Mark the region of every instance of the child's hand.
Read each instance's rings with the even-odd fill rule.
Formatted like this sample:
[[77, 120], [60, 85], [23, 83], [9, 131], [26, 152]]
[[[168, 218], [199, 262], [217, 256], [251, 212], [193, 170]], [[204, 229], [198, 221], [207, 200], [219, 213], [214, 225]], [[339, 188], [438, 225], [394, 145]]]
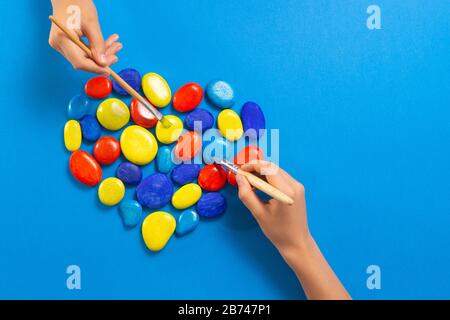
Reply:
[[303, 287], [305, 293], [309, 299], [352, 299], [324, 258], [319, 248], [310, 234], [307, 221], [304, 187], [285, 172], [270, 162], [260, 161], [244, 165], [240, 169], [247, 171], [252, 171], [265, 176], [268, 182], [294, 199], [294, 204], [286, 205], [277, 200], [273, 199], [266, 203], [258, 197], [245, 177], [241, 175], [236, 176], [239, 188], [239, 197], [254, 216], [263, 231], [276, 247], [285, 260], [296, 274]]
[[294, 204], [290, 205], [284, 204], [278, 200], [272, 199], [268, 202], [264, 202], [258, 197], [245, 177], [237, 174], [236, 178], [239, 188], [239, 197], [251, 212], [259, 224], [264, 233], [271, 241], [280, 252], [284, 257], [284, 255], [302, 248], [307, 244], [310, 238], [310, 233], [308, 228], [304, 192], [304, 187], [284, 171], [274, 164], [266, 161], [259, 161], [243, 165], [241, 169], [247, 171], [255, 171], [257, 174], [264, 175], [268, 182], [289, 196], [294, 199]]
[[52, 24], [49, 37], [49, 42], [50, 46], [60, 52], [72, 65], [76, 69], [101, 74], [108, 74], [106, 67], [116, 63], [118, 60], [116, 53], [122, 49], [122, 44], [118, 42], [118, 34], [112, 34], [105, 42], [100, 28], [96, 9], [91, 0], [52, 0], [53, 10], [53, 15], [64, 24], [71, 15], [67, 10], [69, 6], [74, 5], [80, 7], [80, 27], [73, 30], [80, 37], [85, 36], [88, 38], [90, 47], [94, 56], [94, 60], [91, 59], [60, 30], [56, 26]]

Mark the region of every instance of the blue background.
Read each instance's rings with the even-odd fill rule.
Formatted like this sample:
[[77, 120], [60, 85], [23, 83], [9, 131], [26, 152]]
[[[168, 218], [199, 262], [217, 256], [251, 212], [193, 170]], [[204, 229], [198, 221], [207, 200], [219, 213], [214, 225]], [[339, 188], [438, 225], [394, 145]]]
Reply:
[[[450, 183], [450, 41], [450, 1], [374, 1], [382, 9], [382, 29], [371, 31], [366, 28], [366, 9], [373, 1], [204, 0], [186, 1], [103, 1], [96, 1], [104, 34], [119, 33], [124, 44], [116, 70], [132, 66], [143, 73], [154, 71], [164, 76], [174, 90], [190, 80], [205, 84], [212, 78], [226, 79], [236, 88], [239, 108], [246, 100], [257, 100], [265, 111], [269, 128], [281, 128], [280, 164], [306, 186], [308, 210], [311, 230], [327, 258], [354, 298], [450, 298]], [[48, 46], [50, 4], [46, 1], [1, 1], [0, 62], [1, 147], [0, 298], [232, 298], [303, 299], [304, 295], [295, 277], [243, 207], [234, 199], [227, 213], [219, 219], [201, 223], [195, 232], [183, 238], [173, 238], [162, 252], [154, 255], [144, 248], [139, 229], [127, 230], [123, 228], [116, 208], [104, 208], [98, 202], [95, 188], [86, 188], [75, 182], [68, 171], [69, 153], [64, 150], [62, 135], [68, 101], [74, 95], [81, 92], [89, 74], [73, 71], [68, 63]], [[66, 267], [71, 264], [80, 265], [82, 274], [82, 290], [69, 291], [66, 287]], [[369, 291], [366, 286], [366, 267], [373, 264], [380, 265], [382, 272], [382, 290]], [[105, 169], [106, 175], [112, 175], [117, 164]], [[82, 147], [91, 151], [92, 144]]]

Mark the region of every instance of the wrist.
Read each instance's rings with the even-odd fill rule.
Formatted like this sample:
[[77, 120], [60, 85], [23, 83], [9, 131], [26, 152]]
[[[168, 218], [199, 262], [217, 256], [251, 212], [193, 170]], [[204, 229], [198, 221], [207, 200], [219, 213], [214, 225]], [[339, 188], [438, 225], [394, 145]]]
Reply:
[[300, 260], [304, 260], [313, 254], [316, 247], [316, 243], [311, 234], [309, 234], [296, 243], [292, 245], [280, 248], [279, 247], [279, 251], [282, 256], [287, 263], [291, 266]]

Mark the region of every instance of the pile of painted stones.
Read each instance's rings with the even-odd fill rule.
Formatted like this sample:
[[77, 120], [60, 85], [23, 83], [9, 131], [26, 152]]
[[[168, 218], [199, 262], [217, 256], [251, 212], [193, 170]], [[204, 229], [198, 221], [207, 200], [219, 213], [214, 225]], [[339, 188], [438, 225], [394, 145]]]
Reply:
[[[227, 200], [219, 191], [228, 183], [236, 187], [235, 176], [214, 162], [218, 159], [226, 159], [239, 166], [250, 161], [264, 158], [263, 150], [254, 143], [264, 134], [266, 126], [264, 114], [258, 104], [251, 102], [244, 103], [239, 115], [231, 109], [236, 104], [233, 88], [226, 81], [211, 81], [206, 87], [206, 100], [203, 89], [198, 83], [188, 83], [179, 88], [172, 97], [171, 90], [165, 79], [155, 73], [147, 73], [142, 77], [135, 69], [125, 69], [118, 73], [134, 89], [143, 93], [150, 103], [159, 109], [171, 105], [173, 114], [163, 115], [172, 125], [164, 127], [145, 106], [133, 98], [128, 106], [121, 98], [126, 98], [127, 92], [117, 83], [104, 76], [98, 76], [91, 79], [85, 84], [85, 93], [74, 96], [67, 107], [69, 120], [64, 126], [64, 144], [71, 153], [69, 163], [70, 171], [77, 181], [88, 186], [98, 186], [98, 199], [104, 206], [119, 206], [119, 212], [126, 227], [133, 228], [142, 222], [143, 208], [152, 212], [143, 219], [141, 229], [145, 244], [152, 251], [160, 251], [175, 233], [182, 236], [194, 230], [202, 219], [215, 218], [227, 210]], [[121, 162], [117, 167], [115, 177], [102, 178], [102, 167], [115, 163], [121, 157]], [[216, 122], [210, 110], [197, 107], [204, 101], [220, 110]], [[155, 172], [143, 178], [143, 168], [156, 160]], [[135, 200], [123, 200], [126, 188], [135, 188]], [[80, 149], [83, 140], [94, 145], [92, 154]], [[89, 113], [89, 105], [98, 100], [95, 115]], [[155, 211], [172, 203], [173, 212]], [[101, 134], [121, 130], [119, 140], [110, 135]], [[243, 147], [236, 151], [241, 141]], [[110, 97], [113, 90], [116, 97]], [[185, 114], [184, 121], [179, 118]]]

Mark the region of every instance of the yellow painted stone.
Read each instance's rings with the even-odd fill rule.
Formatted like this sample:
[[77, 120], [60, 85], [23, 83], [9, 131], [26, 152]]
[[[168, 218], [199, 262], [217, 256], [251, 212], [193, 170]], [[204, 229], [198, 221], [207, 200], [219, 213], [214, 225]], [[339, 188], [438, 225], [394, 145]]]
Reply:
[[125, 187], [122, 181], [115, 177], [111, 177], [102, 181], [98, 189], [98, 196], [100, 201], [105, 205], [109, 206], [113, 206], [119, 203], [123, 199], [125, 192]]
[[202, 194], [202, 190], [199, 185], [194, 183], [190, 183], [183, 186], [174, 193], [172, 197], [172, 205], [177, 209], [184, 209], [189, 207], [197, 203], [200, 198]]
[[155, 157], [158, 151], [158, 144], [155, 138], [151, 132], [144, 128], [136, 125], [133, 125], [126, 128], [122, 133], [120, 139], [120, 144], [122, 152], [126, 159], [135, 164], [140, 165], [145, 165], [151, 162]]
[[155, 73], [149, 73], [144, 75], [142, 79], [142, 86], [144, 93], [147, 98], [153, 105], [157, 107], [162, 108], [166, 106], [170, 103], [171, 99], [171, 91], [169, 86], [164, 78], [159, 75]]
[[176, 227], [176, 222], [173, 216], [166, 212], [161, 211], [157, 211], [148, 215], [144, 220], [142, 224], [142, 236], [147, 247], [152, 251], [160, 251], [166, 245], [170, 238], [173, 234]]
[[172, 115], [168, 115], [163, 117], [172, 124], [171, 126], [166, 128], [163, 124], [159, 121], [156, 126], [156, 137], [161, 143], [168, 144], [175, 142], [181, 134], [183, 130], [183, 124], [180, 118], [176, 116]]
[[240, 118], [238, 114], [232, 110], [226, 109], [219, 113], [217, 121], [219, 130], [224, 137], [228, 140], [233, 141], [238, 140], [243, 134], [243, 126]]
[[70, 151], [75, 151], [79, 149], [81, 145], [82, 141], [82, 134], [81, 127], [78, 121], [74, 120], [71, 120], [67, 121], [64, 127], [64, 139], [65, 147]]
[[130, 112], [126, 104], [122, 101], [118, 99], [114, 98], [110, 98], [105, 100], [101, 103], [97, 109], [97, 118], [100, 124], [105, 128], [113, 131], [118, 130], [125, 126], [129, 122], [130, 116]]

